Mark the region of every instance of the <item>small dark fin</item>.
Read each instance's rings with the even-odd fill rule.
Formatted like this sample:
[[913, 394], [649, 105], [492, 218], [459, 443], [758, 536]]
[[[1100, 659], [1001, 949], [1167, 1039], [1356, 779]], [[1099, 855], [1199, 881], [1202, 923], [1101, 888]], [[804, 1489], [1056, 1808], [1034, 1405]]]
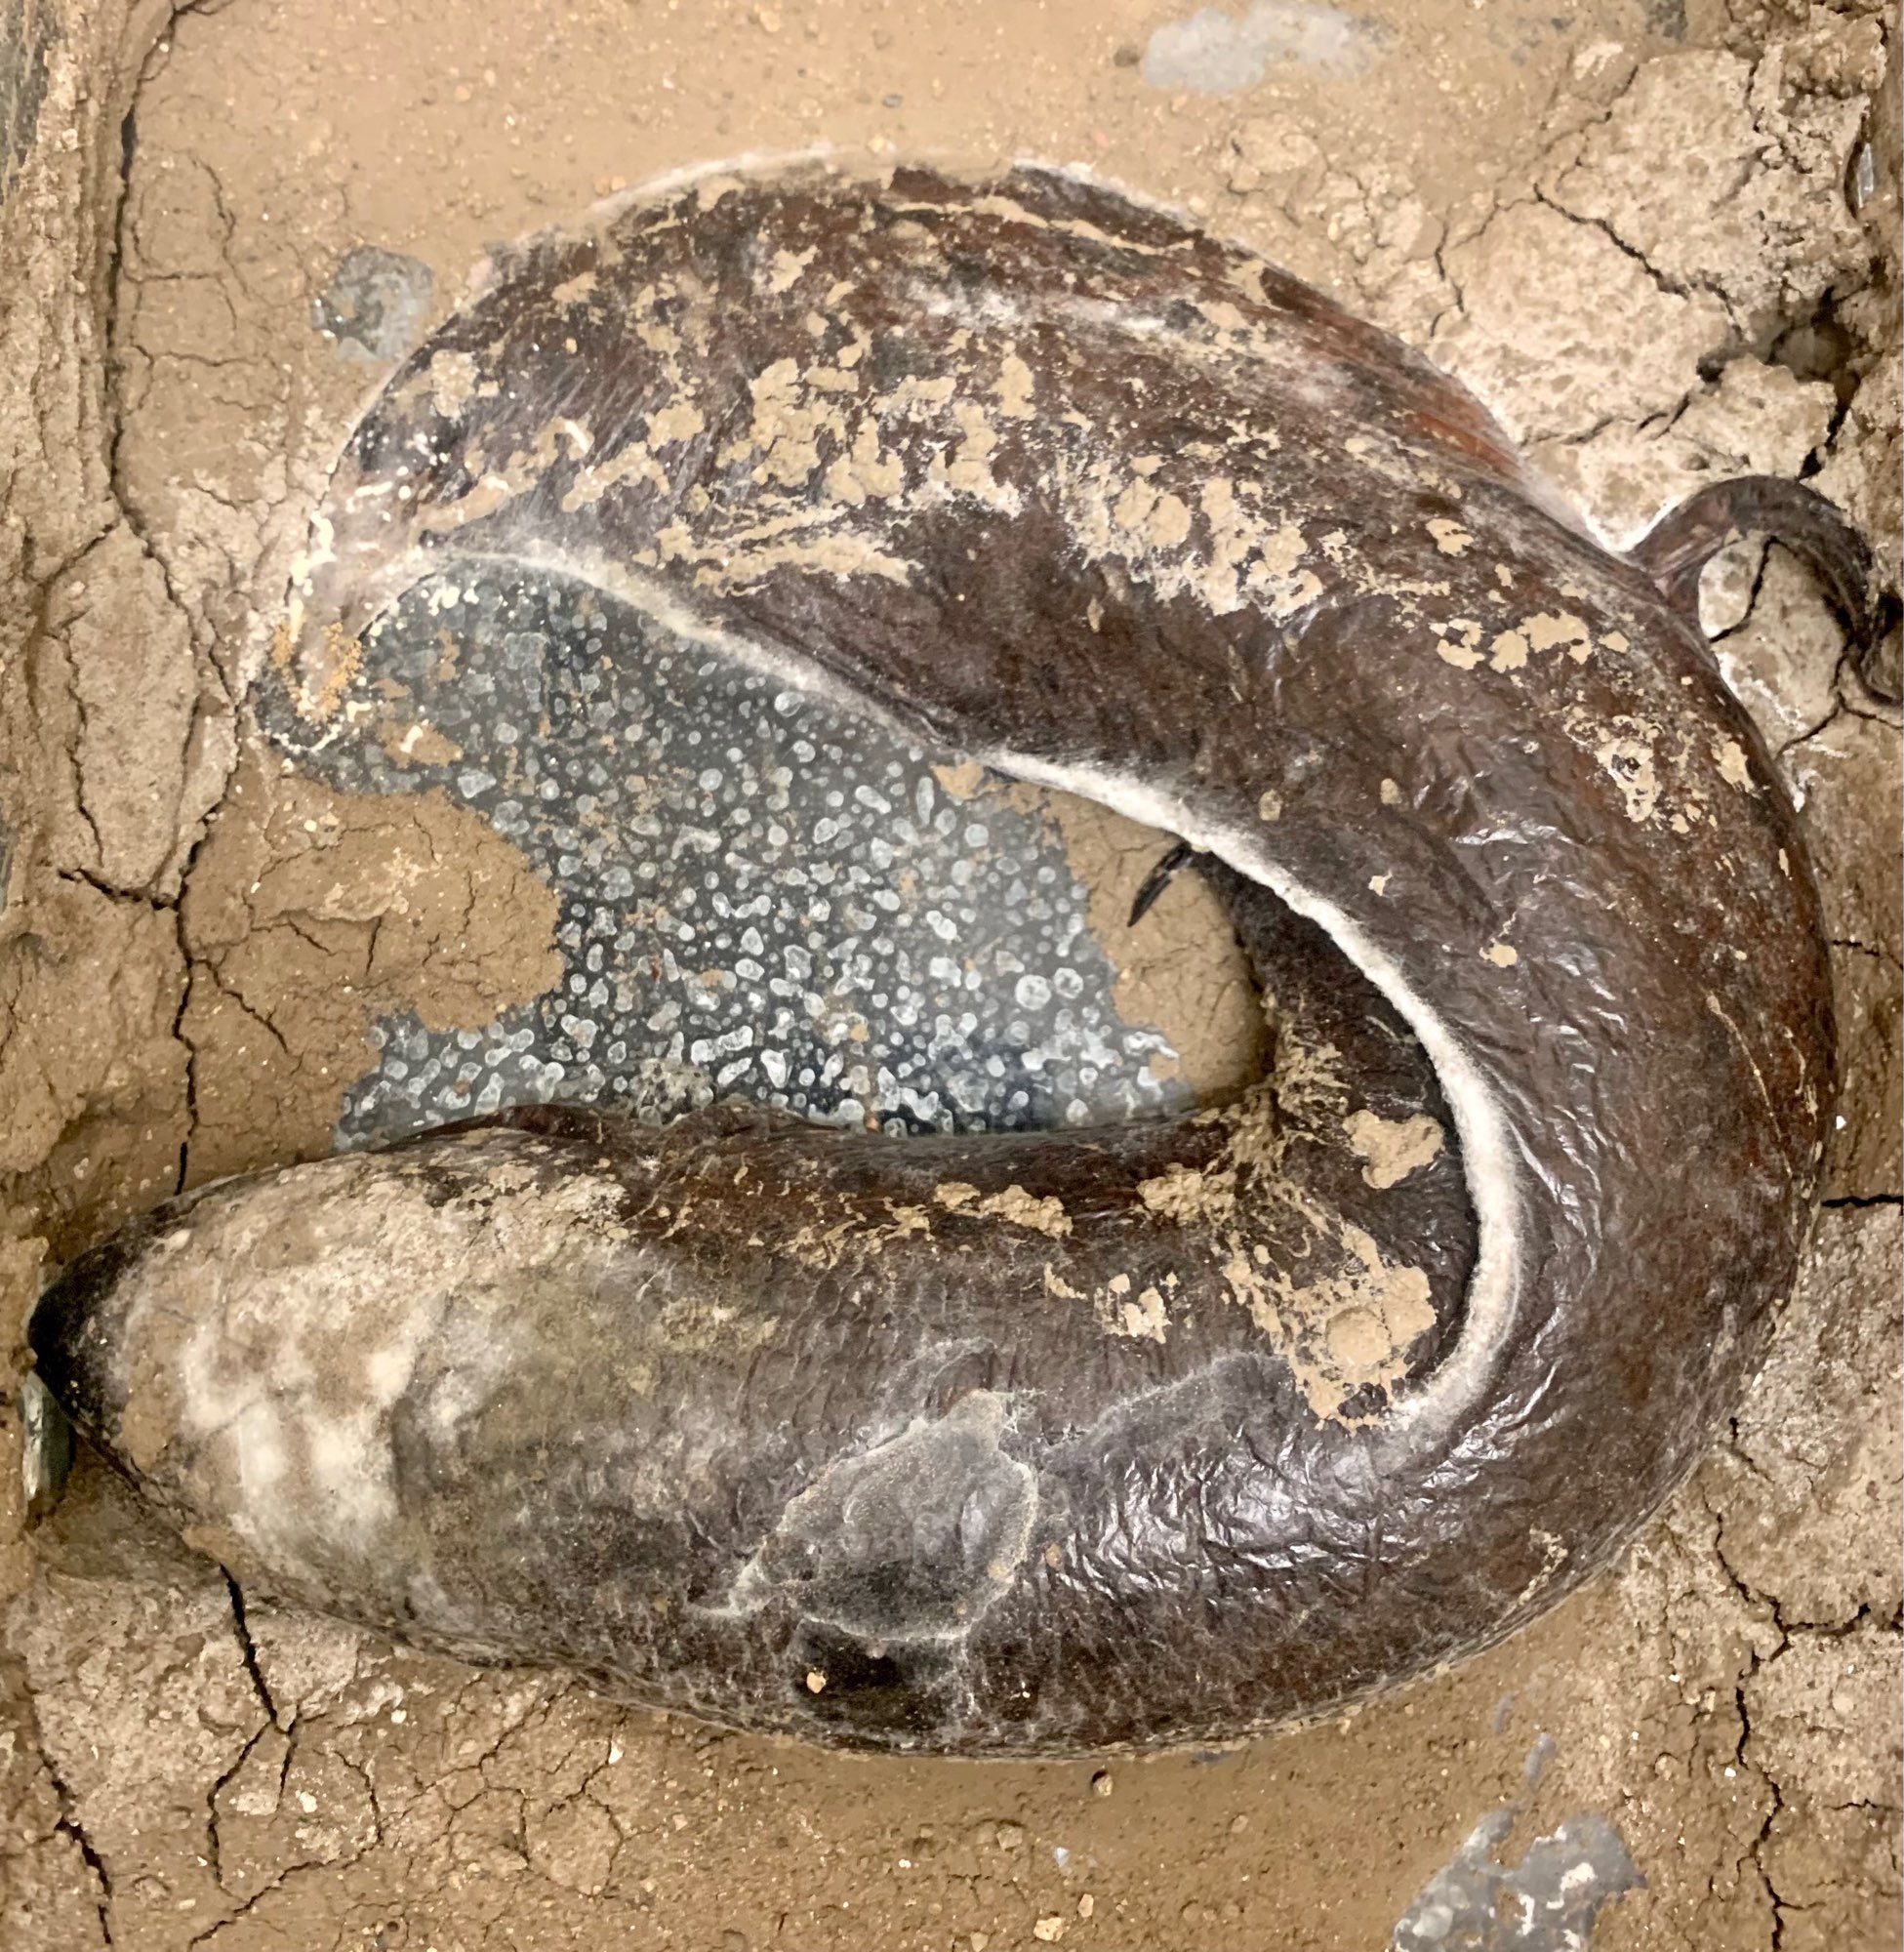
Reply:
[[1152, 869], [1134, 897], [1127, 922], [1127, 926], [1135, 926], [1156, 902], [1177, 873], [1192, 857], [1195, 851], [1188, 841], [1179, 841]]
[[1740, 535], [1762, 534], [1790, 549], [1813, 572], [1848, 629], [1852, 656], [1867, 686], [1881, 697], [1896, 699], [1899, 685], [1893, 660], [1884, 657], [1885, 640], [1896, 621], [1897, 598], [1880, 590], [1872, 552], [1861, 534], [1832, 503], [1803, 483], [1770, 476], [1744, 476], [1702, 489], [1661, 517], [1630, 553], [1674, 605], [1696, 618], [1699, 583], [1705, 566], [1726, 544]]

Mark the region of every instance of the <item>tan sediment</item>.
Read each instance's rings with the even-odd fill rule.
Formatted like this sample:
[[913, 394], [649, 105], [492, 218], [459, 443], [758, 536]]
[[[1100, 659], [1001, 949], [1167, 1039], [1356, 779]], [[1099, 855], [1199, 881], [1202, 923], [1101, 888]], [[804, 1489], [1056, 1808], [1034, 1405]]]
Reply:
[[982, 1196], [979, 1189], [961, 1181], [942, 1182], [934, 1191], [935, 1201], [952, 1211], [985, 1215], [1060, 1240], [1072, 1233], [1072, 1220], [1057, 1197], [1034, 1197], [1016, 1183], [991, 1196]]
[[1388, 1120], [1363, 1108], [1343, 1120], [1343, 1127], [1356, 1153], [1364, 1160], [1363, 1178], [1378, 1191], [1397, 1185], [1411, 1173], [1432, 1162], [1441, 1152], [1444, 1135], [1438, 1122], [1423, 1113], [1402, 1120]]
[[1062, 838], [1068, 862], [1088, 894], [1087, 918], [1091, 932], [1117, 971], [1112, 1000], [1126, 1023], [1157, 1027], [1177, 1054], [1176, 1072], [1206, 1104], [1232, 1096], [1260, 1072], [1264, 1039], [1262, 1006], [1231, 924], [1213, 891], [1190, 869], [1180, 872], [1134, 928], [1127, 920], [1134, 896], [1172, 839], [1085, 799], [1022, 786], [991, 786], [1012, 806], [1052, 824]]

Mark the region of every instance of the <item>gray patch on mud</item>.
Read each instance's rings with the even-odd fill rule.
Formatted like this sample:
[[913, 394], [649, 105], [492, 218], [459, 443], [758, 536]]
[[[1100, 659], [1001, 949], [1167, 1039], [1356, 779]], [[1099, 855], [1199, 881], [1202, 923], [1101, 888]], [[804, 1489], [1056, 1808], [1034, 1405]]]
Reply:
[[1220, 96], [1255, 86], [1272, 64], [1290, 61], [1333, 77], [1361, 73], [1376, 57], [1380, 28], [1319, 0], [1258, 0], [1240, 20], [1211, 7], [1155, 29], [1143, 58], [1141, 71], [1152, 87]]
[[28, 1522], [36, 1522], [56, 1505], [74, 1462], [74, 1437], [72, 1427], [61, 1405], [36, 1375], [29, 1373], [21, 1379], [17, 1403], [21, 1435], [21, 1493]]
[[51, 0], [0, 0], [0, 200], [4, 200], [36, 135], [39, 113], [46, 94], [48, 57], [56, 36]]
[[355, 723], [316, 751], [275, 687], [259, 701], [263, 726], [312, 774], [353, 794], [438, 790], [485, 817], [561, 896], [556, 941], [565, 969], [557, 989], [476, 1031], [430, 1033], [414, 1016], [387, 1020], [373, 1033], [380, 1060], [346, 1096], [338, 1143], [358, 1145], [524, 1102], [606, 1103], [660, 1121], [723, 1096], [753, 1099], [825, 1123], [903, 1131], [1032, 1129], [1113, 1121], [1188, 1105], [1191, 1094], [1152, 1071], [1171, 1048], [1157, 1030], [1124, 1023], [1110, 999], [1116, 971], [1086, 926], [1087, 892], [1071, 873], [1059, 834], [1033, 814], [949, 793], [928, 752], [663, 629], [637, 611], [574, 583], [465, 571], [423, 584], [368, 645], [365, 693], [395, 701], [379, 730]]
[[1394, 1930], [1393, 1952], [1586, 1952], [1602, 1904], [1644, 1884], [1618, 1833], [1605, 1818], [1592, 1813], [1564, 1820], [1553, 1834], [1536, 1839], [1517, 1867], [1503, 1866], [1495, 1856], [1514, 1824], [1515, 1810], [1493, 1811], [1474, 1828], [1449, 1865], [1433, 1877]]
[[342, 260], [326, 290], [313, 303], [313, 325], [346, 356], [368, 363], [383, 363], [400, 358], [414, 343], [427, 315], [433, 290], [433, 272], [421, 259], [359, 245]]

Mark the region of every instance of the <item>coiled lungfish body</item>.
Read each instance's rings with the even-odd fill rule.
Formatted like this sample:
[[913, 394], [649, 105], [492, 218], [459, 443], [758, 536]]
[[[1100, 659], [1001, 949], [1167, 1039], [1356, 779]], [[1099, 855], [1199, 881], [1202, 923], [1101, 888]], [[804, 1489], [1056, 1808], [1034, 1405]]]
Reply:
[[192, 1194], [70, 1267], [37, 1317], [41, 1369], [98, 1443], [239, 1577], [410, 1642], [483, 1659], [563, 1664], [634, 1700], [830, 1742], [996, 1757], [1223, 1740], [1335, 1708], [1507, 1635], [1609, 1561], [1692, 1466], [1757, 1361], [1807, 1228], [1832, 1093], [1827, 980], [1812, 881], [1784, 793], [1683, 604], [1724, 525], [1711, 497], [1632, 561], [1610, 555], [1536, 488], [1479, 405], [1403, 347], [1247, 253], [1070, 176], [1024, 170], [977, 187], [912, 169], [867, 180], [806, 165], [664, 185], [522, 246], [399, 371], [355, 431], [315, 520], [279, 664], [317, 741], [348, 717], [377, 622], [422, 576], [453, 559], [545, 566], [593, 582], [799, 688], [1186, 838], [1226, 899], [1274, 1010], [1276, 1054], [1264, 1080], [1222, 1110], [1086, 1133], [882, 1139], [725, 1108], [658, 1132], [587, 1111], [528, 1111]]

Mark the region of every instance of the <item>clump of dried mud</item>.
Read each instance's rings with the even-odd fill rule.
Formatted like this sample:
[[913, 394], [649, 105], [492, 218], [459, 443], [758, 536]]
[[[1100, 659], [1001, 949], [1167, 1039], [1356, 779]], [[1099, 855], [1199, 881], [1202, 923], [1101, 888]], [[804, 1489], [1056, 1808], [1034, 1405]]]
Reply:
[[[1697, 481], [1746, 469], [1811, 475], [1895, 558], [1898, 525], [1896, 54], [1877, 7], [1709, 1], [1361, 8], [1347, 29], [1265, 5], [1189, 32], [1157, 6], [937, 9], [844, 0], [695, 7], [586, 0], [571, 9], [0, 0], [0, 1335], [12, 1374], [38, 1267], [185, 1182], [321, 1150], [380, 1015], [473, 1028], [548, 981], [550, 899], [483, 822], [430, 796], [353, 802], [289, 773], [248, 736], [241, 707], [313, 494], [356, 407], [490, 245], [667, 167], [816, 142], [976, 163], [1018, 151], [1088, 163], [1257, 246], [1428, 350], [1480, 390], [1566, 494], [1617, 542]], [[1898, 1886], [1899, 729], [1793, 561], [1742, 544], [1707, 584], [1719, 653], [1803, 799], [1823, 884], [1841, 1015], [1843, 1106], [1817, 1241], [1765, 1373], [1727, 1442], [1620, 1568], [1504, 1648], [1347, 1720], [1236, 1753], [1080, 1769], [844, 1761], [622, 1711], [563, 1680], [473, 1672], [257, 1604], [165, 1537], [95, 1468], [29, 1531], [9, 1409], [0, 1465], [0, 1943], [27, 1948], [602, 1946], [1381, 1945], [1415, 1902], [1600, 1822], [1644, 1881], [1600, 1905], [1593, 1946], [1821, 1951], [1894, 1945]], [[1182, 881], [1148, 938], [1119, 942], [1125, 1011], [1165, 1024], [1199, 1088], [1235, 1081], [1252, 1022], [1210, 909]], [[1122, 913], [1154, 843], [1053, 807], [1105, 920]]]

